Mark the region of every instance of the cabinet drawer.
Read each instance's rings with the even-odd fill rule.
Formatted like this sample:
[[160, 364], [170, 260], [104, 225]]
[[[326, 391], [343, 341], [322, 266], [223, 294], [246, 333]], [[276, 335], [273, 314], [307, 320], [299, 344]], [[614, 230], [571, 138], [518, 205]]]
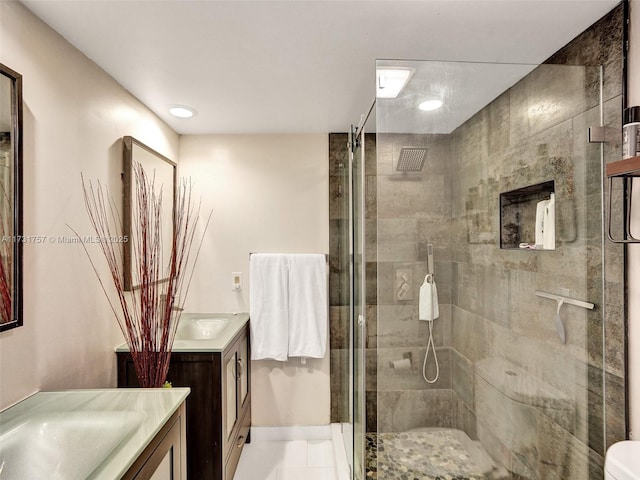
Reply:
[[248, 436], [251, 422], [250, 411], [245, 411], [242, 421], [239, 427], [237, 436], [235, 437], [232, 445], [230, 445], [230, 452], [225, 464], [225, 475], [224, 480], [232, 480], [241, 454]]

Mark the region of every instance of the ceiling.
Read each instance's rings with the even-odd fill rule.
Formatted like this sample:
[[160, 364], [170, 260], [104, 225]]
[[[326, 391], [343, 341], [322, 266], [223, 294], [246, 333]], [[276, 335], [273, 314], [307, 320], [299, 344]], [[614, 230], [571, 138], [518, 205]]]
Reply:
[[[414, 59], [535, 64], [543, 61], [610, 10], [619, 0], [449, 0], [377, 1], [355, 0], [262, 0], [258, 1], [172, 0], [22, 0], [27, 7], [90, 58], [180, 134], [243, 133], [321, 133], [347, 131], [371, 105], [375, 95], [375, 59]], [[460, 87], [476, 93], [479, 109], [523, 75], [517, 68], [512, 77], [486, 75]], [[192, 119], [176, 119], [167, 112], [170, 104], [187, 104], [198, 111]], [[425, 82], [416, 72], [410, 82]], [[475, 114], [471, 109], [462, 116]]]
[[[416, 133], [449, 134], [536, 67], [528, 64], [506, 64], [459, 62], [421, 61], [377, 61], [377, 67], [382, 71], [386, 68], [398, 68], [412, 72], [410, 79], [396, 98], [378, 98], [376, 102], [375, 128], [378, 133]], [[443, 102], [442, 107], [432, 111], [422, 111], [418, 107], [424, 100], [437, 99]], [[373, 123], [368, 122], [365, 130], [370, 131]], [[557, 68], [576, 68], [560, 66]]]

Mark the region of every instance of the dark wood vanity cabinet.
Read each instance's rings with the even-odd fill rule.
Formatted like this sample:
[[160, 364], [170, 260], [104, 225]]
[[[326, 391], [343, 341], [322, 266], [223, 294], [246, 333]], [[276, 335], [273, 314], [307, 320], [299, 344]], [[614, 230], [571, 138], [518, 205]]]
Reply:
[[[186, 399], [187, 474], [188, 480], [232, 480], [244, 444], [249, 442], [251, 421], [250, 356], [249, 327], [248, 322], [234, 337], [222, 352], [186, 352], [176, 351], [172, 353], [167, 379], [175, 387], [191, 387], [191, 393]], [[118, 387], [139, 387], [134, 366], [129, 353], [118, 352]]]
[[187, 480], [186, 466], [185, 423], [185, 405], [184, 402], [165, 424], [160, 431], [152, 440], [121, 479], [122, 480], [146, 480], [159, 478], [175, 480]]

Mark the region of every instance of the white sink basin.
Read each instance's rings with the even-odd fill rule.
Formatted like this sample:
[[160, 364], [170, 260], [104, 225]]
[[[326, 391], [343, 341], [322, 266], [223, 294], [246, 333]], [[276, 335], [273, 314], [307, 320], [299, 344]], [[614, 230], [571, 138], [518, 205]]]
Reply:
[[62, 480], [91, 478], [91, 474], [117, 446], [131, 434], [142, 422], [145, 417], [144, 413], [137, 411], [77, 411], [73, 412], [42, 413], [37, 414], [14, 426], [5, 425], [0, 436], [0, 480], [17, 479], [41, 479]]
[[229, 324], [229, 318], [217, 318], [181, 319], [176, 335], [176, 340], [208, 340], [217, 338]]

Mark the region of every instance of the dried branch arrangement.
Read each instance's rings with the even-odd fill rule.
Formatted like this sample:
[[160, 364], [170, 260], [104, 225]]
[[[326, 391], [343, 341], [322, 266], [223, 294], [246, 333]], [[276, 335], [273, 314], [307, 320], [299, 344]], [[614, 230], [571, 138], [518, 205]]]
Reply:
[[14, 233], [13, 228], [13, 217], [11, 205], [11, 201], [3, 185], [0, 184], [0, 237], [2, 240], [0, 243], [0, 323], [7, 323], [12, 321], [12, 306], [13, 268], [14, 244], [13, 237]]
[[[115, 204], [105, 188], [99, 182], [96, 188], [82, 179], [85, 204], [91, 223], [108, 266], [118, 301], [111, 298], [90, 255], [86, 245], [82, 244], [128, 344], [133, 360], [139, 382], [142, 387], [161, 387], [166, 380], [172, 347], [179, 319], [189, 287], [194, 268], [211, 215], [207, 219], [202, 236], [192, 258], [192, 248], [201, 206], [193, 206], [191, 183], [183, 179], [179, 184], [175, 207], [175, 225], [171, 237], [171, 245], [163, 245], [162, 204], [162, 188], [157, 194], [153, 178], [149, 178], [139, 163], [134, 163], [135, 189], [132, 219], [131, 238], [125, 239], [121, 237], [122, 223]], [[132, 242], [131, 248], [132, 282], [136, 286], [131, 293], [124, 291], [123, 244], [120, 240]], [[170, 252], [168, 262], [163, 261], [163, 251]]]

